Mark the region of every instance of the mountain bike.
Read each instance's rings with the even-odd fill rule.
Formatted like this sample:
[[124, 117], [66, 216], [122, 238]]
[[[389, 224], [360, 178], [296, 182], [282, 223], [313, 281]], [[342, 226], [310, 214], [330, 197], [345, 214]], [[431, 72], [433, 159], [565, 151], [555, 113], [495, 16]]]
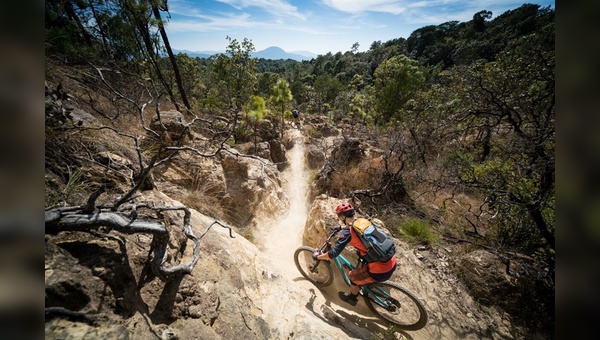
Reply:
[[[416, 295], [396, 282], [384, 281], [361, 286], [360, 293], [363, 297], [369, 309], [377, 316], [394, 324], [399, 328], [405, 330], [417, 330], [422, 328], [426, 325], [428, 317], [425, 307]], [[327, 287], [333, 282], [334, 274], [331, 262], [335, 263], [336, 267], [340, 272], [346, 284], [350, 287], [351, 283], [348, 275], [348, 271], [358, 268], [341, 254], [330, 261], [324, 260], [314, 260], [312, 256], [314, 252], [318, 250], [322, 253], [329, 251], [332, 247], [331, 239], [342, 229], [338, 225], [328, 236], [318, 249], [308, 246], [301, 246], [294, 252], [294, 261], [302, 276], [319, 288]], [[359, 259], [358, 265], [365, 260]]]

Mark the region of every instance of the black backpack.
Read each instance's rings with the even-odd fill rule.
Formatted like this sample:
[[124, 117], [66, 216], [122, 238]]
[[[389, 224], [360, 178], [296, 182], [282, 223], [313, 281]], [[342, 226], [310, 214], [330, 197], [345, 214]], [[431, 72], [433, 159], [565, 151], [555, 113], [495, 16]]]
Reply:
[[366, 256], [363, 257], [368, 263], [373, 262], [385, 262], [391, 259], [395, 254], [395, 244], [388, 234], [380, 230], [370, 221], [364, 218], [357, 218], [353, 224], [353, 229], [366, 247], [368, 252]]

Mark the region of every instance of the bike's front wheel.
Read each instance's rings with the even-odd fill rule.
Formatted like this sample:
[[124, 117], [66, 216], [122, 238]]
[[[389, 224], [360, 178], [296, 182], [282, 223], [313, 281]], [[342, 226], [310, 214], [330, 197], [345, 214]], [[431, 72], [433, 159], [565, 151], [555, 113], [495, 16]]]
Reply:
[[380, 283], [374, 283], [367, 286], [363, 293], [366, 303], [370, 310], [382, 318], [398, 326], [398, 328], [405, 330], [417, 330], [423, 328], [429, 319], [425, 308], [423, 304], [416, 296], [416, 295], [398, 284], [393, 282], [382, 282]]
[[317, 261], [313, 260], [312, 256], [316, 249], [308, 246], [302, 246], [295, 251], [294, 256], [294, 260], [297, 268], [305, 279], [311, 282], [318, 287], [324, 287], [330, 285], [334, 279], [332, 266], [329, 261], [319, 260]]

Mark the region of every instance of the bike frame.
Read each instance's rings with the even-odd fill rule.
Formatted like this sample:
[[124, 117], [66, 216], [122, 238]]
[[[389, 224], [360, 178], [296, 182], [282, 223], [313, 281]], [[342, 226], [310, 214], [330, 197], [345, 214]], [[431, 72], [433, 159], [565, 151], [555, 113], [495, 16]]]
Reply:
[[[349, 268], [349, 270], [353, 270], [357, 268], [355, 265], [350, 262], [347, 258], [341, 254], [333, 259], [333, 261], [341, 274], [347, 286], [351, 286], [351, 281], [349, 277], [343, 269], [343, 265]], [[369, 295], [375, 302], [383, 307], [387, 307], [385, 301], [380, 298], [380, 295], [376, 294], [368, 285], [364, 285], [360, 288]], [[375, 287], [380, 294], [384, 296], [388, 296], [388, 294], [379, 287]], [[329, 245], [329, 237], [327, 241]]]
[[333, 260], [341, 274], [345, 282], [348, 286], [351, 286], [351, 282], [348, 275], [347, 275], [342, 266], [345, 265], [351, 270], [357, 269], [356, 268], [356, 266], [355, 266], [347, 259], [342, 255], [340, 253], [340, 255], [334, 258]]

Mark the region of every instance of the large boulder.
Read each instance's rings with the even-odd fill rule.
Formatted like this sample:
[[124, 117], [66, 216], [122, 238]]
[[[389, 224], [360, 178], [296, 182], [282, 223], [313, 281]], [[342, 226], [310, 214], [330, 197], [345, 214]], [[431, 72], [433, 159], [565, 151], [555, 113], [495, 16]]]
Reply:
[[355, 165], [359, 163], [364, 159], [365, 155], [365, 146], [361, 144], [361, 140], [353, 137], [344, 139], [340, 145], [332, 151], [332, 162], [336, 168], [343, 168], [351, 165]]
[[177, 141], [182, 140], [186, 138], [191, 138], [190, 130], [187, 125], [184, 117], [182, 113], [178, 111], [174, 110], [160, 112], [160, 120], [156, 117], [151, 121], [150, 128], [156, 131], [164, 131], [168, 132], [169, 137], [171, 141]]
[[306, 161], [308, 168], [312, 170], [321, 168], [325, 162], [325, 152], [319, 146], [311, 144], [308, 147], [306, 154]]
[[316, 246], [328, 233], [331, 229], [339, 224], [337, 217], [334, 213], [334, 210], [337, 205], [342, 202], [341, 200], [324, 195], [320, 195], [314, 199], [307, 218], [303, 235], [303, 242], [305, 245]]
[[243, 156], [239, 154], [223, 153], [221, 157], [221, 164], [228, 194], [223, 198], [223, 203], [231, 213], [232, 221], [236, 226], [243, 227], [253, 226], [256, 217], [265, 216], [275, 217], [281, 215], [289, 206], [289, 202], [283, 191], [279, 172], [273, 164], [264, 160]]
[[269, 141], [270, 157], [271, 161], [276, 164], [279, 171], [283, 171], [288, 165], [288, 160], [286, 154], [286, 147], [280, 142], [276, 140]]
[[[243, 155], [233, 148], [226, 152], [222, 152], [219, 157], [198, 157], [191, 153], [182, 153], [181, 157], [176, 158], [166, 166], [159, 169], [162, 181], [161, 190], [181, 200], [200, 211], [210, 214], [240, 228], [251, 227], [257, 223], [256, 218], [265, 216], [276, 217], [285, 211], [289, 204], [282, 187], [281, 174], [273, 163], [267, 159], [254, 155]], [[259, 143], [268, 151], [269, 143]], [[194, 200], [208, 203], [208, 207], [200, 202], [196, 204]], [[171, 183], [176, 187], [164, 184]]]
[[286, 148], [283, 144], [276, 140], [272, 140], [267, 142], [249, 142], [237, 145], [235, 149], [244, 154], [252, 155], [260, 157], [270, 161], [274, 163], [279, 171], [283, 171], [287, 166]]

